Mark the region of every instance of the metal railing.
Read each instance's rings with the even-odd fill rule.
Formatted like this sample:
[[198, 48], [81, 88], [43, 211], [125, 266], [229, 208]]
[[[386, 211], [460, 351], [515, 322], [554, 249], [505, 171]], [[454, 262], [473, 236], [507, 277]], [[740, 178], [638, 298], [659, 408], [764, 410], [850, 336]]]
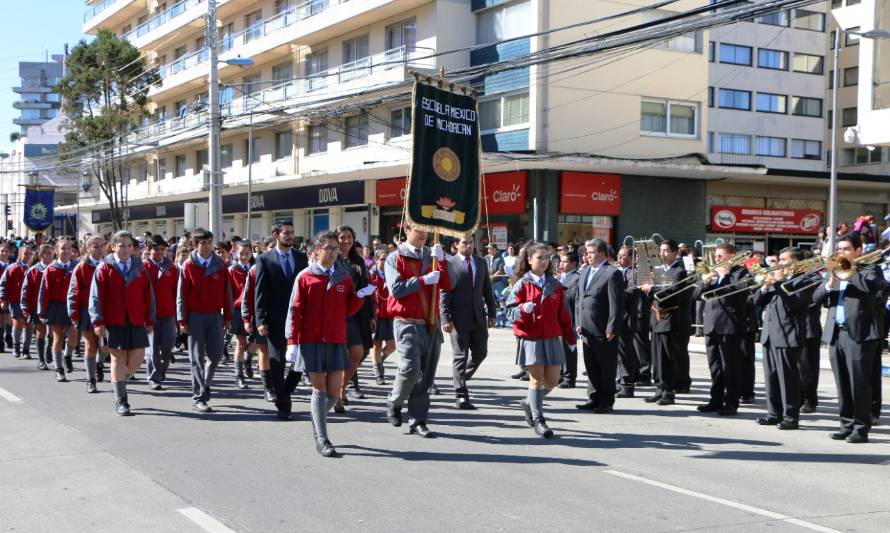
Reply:
[[123, 39], [129, 40], [143, 36], [156, 28], [180, 15], [189, 9], [205, 1], [206, 0], [181, 0], [159, 14], [139, 25], [133, 30], [122, 35]]
[[370, 76], [375, 72], [400, 67], [435, 68], [435, 58], [431, 57], [436, 51], [431, 48], [406, 45], [340, 65], [308, 76], [307, 92], [314, 92], [325, 88], [329, 85], [347, 83]]
[[108, 7], [112, 4], [118, 0], [103, 0], [103, 1], [87, 10], [83, 18], [83, 22], [86, 22]]

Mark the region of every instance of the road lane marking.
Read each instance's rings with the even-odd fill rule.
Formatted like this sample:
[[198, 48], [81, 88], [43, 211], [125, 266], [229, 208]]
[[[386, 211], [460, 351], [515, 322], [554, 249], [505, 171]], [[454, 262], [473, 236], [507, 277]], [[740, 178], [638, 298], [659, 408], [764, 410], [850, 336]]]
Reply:
[[1, 397], [12, 403], [22, 403], [23, 401], [21, 398], [6, 390], [0, 387], [0, 397]]
[[688, 496], [694, 497], [754, 514], [760, 515], [773, 519], [782, 521], [808, 529], [824, 533], [841, 533], [840, 531], [764, 509], [716, 497], [660, 482], [614, 470], [605, 470], [604, 473], [630, 480], [639, 482]]
[[195, 507], [188, 507], [186, 508], [178, 509], [177, 511], [209, 533], [235, 533], [235, 531], [229, 528], [214, 518]]

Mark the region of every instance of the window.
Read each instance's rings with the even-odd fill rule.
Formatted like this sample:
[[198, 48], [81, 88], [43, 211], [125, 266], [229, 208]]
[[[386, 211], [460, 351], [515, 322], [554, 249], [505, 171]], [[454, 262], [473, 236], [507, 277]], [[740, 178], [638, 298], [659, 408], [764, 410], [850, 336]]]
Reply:
[[815, 117], [820, 118], [822, 117], [822, 99], [814, 98], [792, 96], [792, 115]]
[[745, 110], [751, 110], [751, 92], [731, 89], [719, 89], [718, 96], [718, 106], [721, 108]]
[[718, 139], [717, 152], [728, 154], [749, 155], [752, 153], [751, 136], [745, 135], [718, 133]]
[[714, 106], [714, 87], [708, 87], [708, 107], [711, 108]]
[[369, 54], [369, 36], [366, 34], [343, 42], [343, 52], [342, 63], [351, 63], [367, 57]]
[[506, 129], [519, 129], [526, 126], [529, 120], [529, 93], [524, 92], [501, 96], [493, 99], [480, 101], [479, 106], [480, 118], [480, 128], [483, 133]]
[[816, 74], [820, 75], [823, 74], [823, 56], [803, 54], [794, 53], [793, 70], [797, 72]]
[[478, 44], [494, 42], [529, 34], [534, 31], [536, 18], [533, 13], [530, 0], [519, 1], [479, 12], [476, 21], [476, 35]]
[[842, 109], [841, 126], [845, 127], [849, 127], [856, 126], [857, 122], [857, 107], [851, 107]]
[[789, 15], [788, 11], [783, 10], [772, 13], [759, 18], [758, 22], [764, 24], [787, 27], [789, 24]]
[[386, 50], [391, 50], [398, 49], [402, 47], [413, 48], [416, 44], [416, 34], [417, 30], [415, 18], [411, 18], [391, 25], [386, 27], [385, 33], [386, 37]]
[[174, 171], [175, 177], [180, 177], [185, 176], [186, 170], [186, 155], [175, 155], [175, 166]]
[[714, 62], [715, 60], [715, 43], [712, 41], [709, 42], [708, 57], [708, 61], [710, 62]]
[[293, 78], [293, 63], [289, 61], [284, 63], [277, 65], [272, 68], [272, 80], [279, 83], [287, 81]]
[[825, 15], [821, 13], [799, 9], [795, 9], [794, 24], [794, 28], [821, 32], [825, 30]]
[[642, 100], [641, 105], [641, 133], [648, 134], [688, 137], [693, 137], [697, 135], [697, 105], [693, 103], [678, 102], [665, 100]]
[[243, 35], [244, 43], [250, 42], [261, 37], [263, 28], [262, 14], [261, 10], [257, 10], [246, 15], [244, 19], [244, 24], [245, 32]]
[[852, 27], [846, 30], [845, 37], [845, 46], [851, 46], [859, 44], [860, 36], [855, 33], [860, 32], [860, 27]]
[[186, 55], [187, 51], [187, 47], [186, 46], [182, 46], [177, 48], [174, 50], [174, 61], [179, 59], [185, 55]]
[[327, 72], [328, 66], [328, 51], [325, 49], [312, 52], [306, 59], [306, 73], [309, 78], [309, 92], [321, 89], [325, 87], [327, 82], [327, 77], [323, 76], [315, 76]]
[[[702, 49], [703, 35], [702, 31], [696, 31], [657, 42], [654, 47], [682, 52], [693, 53], [701, 53]], [[658, 10], [660, 11], [649, 11], [643, 14], [643, 19], [644, 23], [657, 21], [676, 14], [675, 12]]]
[[786, 139], [777, 137], [756, 136], [756, 155], [762, 156], [779, 157], [786, 157]]
[[327, 128], [323, 123], [318, 125], [310, 125], [308, 131], [308, 137], [309, 139], [307, 151], [309, 155], [313, 154], [326, 152], [328, 140], [327, 135]]
[[195, 168], [198, 172], [204, 169], [204, 167], [208, 165], [208, 150], [206, 149], [196, 150], [196, 158], [195, 160], [196, 162]]
[[724, 63], [751, 66], [752, 62], [752, 48], [747, 46], [742, 46], [724, 43], [720, 43], [719, 52], [719, 62]]
[[242, 160], [243, 166], [247, 166], [249, 158], [252, 159], [252, 163], [258, 163], [261, 157], [262, 139], [258, 137], [254, 136], [252, 140], [252, 148], [246, 138], [244, 142], [244, 151]]
[[275, 133], [275, 160], [292, 157], [293, 150], [292, 135], [292, 131], [284, 131]]
[[147, 181], [148, 175], [148, 168], [147, 163], [139, 163], [136, 167], [136, 172], [135, 170], [136, 178], [136, 182], [143, 182]]
[[843, 74], [843, 80], [844, 86], [853, 86], [858, 85], [858, 67], [850, 67], [844, 69]]
[[821, 159], [821, 141], [793, 139], [791, 141], [791, 158], [818, 160]]
[[[242, 90], [245, 94], [250, 95], [257, 93], [261, 90], [261, 84], [262, 78], [261, 73], [257, 73], [247, 76], [243, 77], [242, 82]], [[256, 104], [256, 101], [253, 99], [249, 99], [252, 101]]]
[[779, 113], [783, 114], [787, 113], [787, 98], [785, 95], [781, 95], [768, 93], [757, 93], [756, 109], [758, 112]]
[[830, 108], [827, 112], [827, 129], [833, 129], [833, 112]]
[[368, 116], [364, 114], [346, 117], [345, 124], [346, 128], [345, 139], [345, 144], [346, 148], [350, 148], [364, 146], [368, 144]]
[[182, 100], [183, 101], [178, 101], [174, 103], [174, 107], [176, 115], [176, 117], [181, 119], [185, 117], [188, 111], [188, 105], [186, 101]]
[[761, 48], [762, 49], [758, 49], [758, 67], [763, 68], [781, 70], [788, 70], [788, 52]]
[[400, 109], [392, 110], [390, 118], [390, 138], [395, 138], [411, 134], [411, 109], [407, 107]]
[[165, 178], [167, 173], [167, 162], [166, 158], [160, 158], [157, 167], [157, 171], [159, 175], [156, 177], [156, 181]]
[[228, 168], [232, 167], [233, 163], [233, 145], [231, 144], [221, 145], [220, 151], [221, 159], [221, 168]]

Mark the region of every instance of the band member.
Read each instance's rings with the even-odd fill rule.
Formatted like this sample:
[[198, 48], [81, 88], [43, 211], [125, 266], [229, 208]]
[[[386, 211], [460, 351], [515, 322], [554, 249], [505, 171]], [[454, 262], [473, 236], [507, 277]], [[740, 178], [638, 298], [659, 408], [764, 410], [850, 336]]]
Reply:
[[651, 385], [651, 366], [649, 337], [651, 302], [648, 296], [636, 284], [636, 266], [634, 266], [634, 251], [632, 247], [623, 246], [618, 252], [617, 262], [624, 275], [625, 287], [625, 298], [624, 317], [618, 344], [619, 365], [618, 390], [616, 397], [633, 397], [636, 384]]
[[378, 250], [375, 254], [373, 267], [369, 272], [369, 282], [376, 287], [375, 299], [376, 303], [376, 325], [374, 337], [374, 345], [372, 353], [376, 383], [378, 385], [385, 385], [385, 376], [383, 362], [391, 354], [395, 351], [395, 341], [393, 331], [393, 321], [388, 309], [389, 292], [385, 284], [385, 264], [388, 253], [386, 250]]
[[449, 335], [453, 353], [453, 379], [456, 407], [460, 409], [476, 409], [470, 401], [467, 383], [473, 376], [487, 355], [488, 343], [488, 328], [494, 326], [496, 317], [497, 308], [486, 263], [473, 252], [474, 238], [472, 234], [466, 234], [457, 241], [457, 253], [447, 260], [451, 291], [441, 291], [441, 310], [444, 332]]
[[233, 294], [235, 298], [232, 311], [231, 332], [235, 337], [236, 345], [234, 366], [236, 386], [240, 389], [247, 389], [248, 387], [245, 381], [245, 363], [246, 355], [250, 349], [247, 338], [248, 334], [244, 326], [241, 314], [242, 301], [245, 287], [252, 261], [252, 256], [250, 243], [246, 241], [240, 241], [235, 247], [235, 261], [228, 269], [229, 276]]
[[[363, 300], [363, 308], [357, 313], [353, 314], [346, 319], [347, 335], [347, 343], [350, 365], [345, 374], [340, 395], [340, 400], [334, 407], [335, 412], [341, 413], [345, 412], [344, 405], [349, 404], [346, 395], [346, 384], [355, 376], [353, 383], [355, 398], [360, 399], [364, 397], [360, 390], [356, 373], [359, 365], [373, 344], [372, 333], [376, 327], [375, 318], [374, 299]], [[367, 266], [355, 247], [355, 236], [353, 228], [347, 225], [341, 225], [337, 230], [340, 248], [340, 261], [350, 268], [352, 283], [356, 290], [360, 290], [369, 285]]]
[[[722, 416], [732, 416], [737, 414], [739, 403], [740, 368], [739, 364], [742, 357], [742, 342], [745, 329], [745, 314], [748, 295], [746, 291], [737, 291], [743, 283], [747, 283], [748, 272], [742, 265], [736, 265], [729, 268], [722, 266], [716, 267], [713, 271], [709, 282], [700, 284], [693, 292], [693, 300], [702, 301], [703, 329], [711, 378], [710, 398], [707, 404], [698, 406], [698, 412], [716, 412]], [[714, 252], [714, 261], [719, 264], [734, 258], [738, 252], [732, 244], [723, 243], [716, 245]], [[711, 292], [715, 295], [703, 301], [701, 295], [706, 292]]]
[[553, 437], [553, 431], [548, 427], [543, 412], [543, 402], [545, 397], [558, 383], [561, 367], [564, 362], [563, 339], [571, 345], [575, 345], [575, 334], [569, 314], [565, 304], [563, 288], [553, 275], [555, 270], [549, 258], [549, 247], [543, 243], [531, 242], [521, 250], [517, 263], [512, 290], [507, 302], [507, 314], [513, 325], [513, 331], [519, 341], [518, 363], [527, 367], [530, 378], [527, 397], [519, 401], [527, 424], [534, 428], [536, 434], [545, 438]]
[[152, 282], [153, 290], [156, 306], [156, 316], [153, 331], [149, 337], [150, 352], [147, 358], [147, 370], [150, 390], [163, 390], [162, 384], [166, 377], [166, 372], [171, 362], [173, 349], [177, 334], [176, 315], [176, 301], [179, 278], [179, 269], [167, 255], [167, 244], [160, 235], [154, 235], [147, 244], [150, 248], [150, 256], [143, 264]]
[[[560, 254], [560, 267], [561, 273], [558, 279], [563, 288], [564, 299], [572, 322], [573, 332], [575, 328], [575, 309], [580, 277], [578, 270], [579, 254], [575, 251], [570, 251]], [[577, 376], [577, 349], [564, 338], [563, 343], [565, 362], [558, 387], [566, 389], [575, 387]]]
[[[833, 270], [829, 268], [829, 281], [817, 287], [813, 296], [814, 301], [828, 307], [828, 312], [822, 340], [829, 345], [829, 352], [837, 386], [840, 418], [840, 430], [831, 434], [832, 439], [856, 443], [867, 442], [871, 424], [872, 376], [873, 360], [877, 352], [876, 344], [882, 342], [875, 300], [884, 290], [884, 281], [873, 268], [858, 268], [849, 273], [849, 279], [841, 281]], [[839, 238], [837, 245], [837, 255], [853, 260], [861, 255], [862, 244], [858, 235], [847, 235]]]
[[39, 291], [45, 269], [53, 262], [53, 250], [50, 244], [41, 244], [38, 250], [38, 262], [29, 269], [22, 284], [21, 295], [22, 312], [28, 322], [32, 324], [37, 334], [36, 347], [38, 354], [38, 368], [42, 370], [49, 370], [48, 364], [52, 361], [46, 341], [47, 331], [46, 325], [39, 320], [38, 309]]
[[623, 273], [608, 262], [608, 244], [601, 239], [592, 239], [585, 243], [587, 265], [581, 269], [575, 312], [576, 330], [582, 340], [584, 362], [588, 377], [587, 393], [589, 401], [576, 407], [583, 410], [590, 410], [600, 414], [613, 411], [616, 391], [616, 375], [618, 364], [618, 336], [621, 330], [625, 308], [625, 285]]
[[[402, 424], [401, 410], [407, 400], [410, 433], [426, 438], [433, 436], [427, 425], [430, 402], [430, 391], [443, 340], [439, 324], [438, 309], [433, 306], [435, 290], [451, 290], [444, 253], [439, 243], [428, 249], [425, 245], [427, 232], [410, 226], [406, 231], [406, 241], [398, 246], [397, 250], [388, 256], [385, 267], [386, 285], [390, 292], [388, 307], [394, 318], [394, 334], [400, 360], [392, 391], [387, 399], [386, 418], [393, 426], [398, 427]], [[438, 260], [437, 270], [432, 269], [433, 256]]]
[[111, 379], [115, 394], [115, 410], [118, 415], [125, 416], [131, 415], [125, 383], [137, 370], [144, 358], [144, 349], [149, 345], [148, 336], [153, 326], [154, 298], [148, 274], [143, 265], [133, 254], [136, 242], [128, 231], [119, 231], [112, 236], [112, 252], [97, 267], [90, 292], [89, 314], [96, 336], [100, 339], [107, 337], [107, 347], [111, 354]]
[[688, 342], [689, 328], [689, 306], [691, 291], [685, 290], [686, 284], [682, 281], [688, 276], [679, 257], [677, 241], [666, 239], [660, 244], [659, 253], [665, 265], [665, 278], [671, 285], [665, 288], [653, 288], [651, 284], [643, 284], [640, 289], [653, 298], [651, 321], [653, 358], [657, 390], [653, 396], [645, 399], [646, 403], [655, 403], [662, 406], [675, 403], [675, 391], [679, 388], [677, 380], [682, 378], [683, 369], [680, 344], [685, 338]]
[[[30, 352], [30, 346], [32, 338], [32, 331], [22, 310], [21, 300], [22, 294], [22, 287], [28, 270], [34, 258], [34, 248], [29, 245], [22, 245], [18, 252], [18, 260], [7, 267], [0, 279], [0, 307], [7, 308], [13, 322], [14, 355], [20, 359], [31, 359]], [[24, 332], [24, 343], [21, 341]]]
[[[764, 377], [767, 400], [767, 417], [758, 419], [757, 423], [763, 425], [775, 425], [784, 430], [794, 430], [799, 428], [800, 394], [800, 376], [798, 372], [798, 363], [805, 341], [805, 323], [813, 290], [798, 290], [808, 282], [809, 278], [797, 275], [786, 280], [785, 271], [779, 270], [771, 272], [772, 282], [766, 284], [758, 290], [756, 303], [764, 309], [764, 314], [761, 341], [764, 351]], [[784, 248], [779, 255], [779, 264], [786, 265], [802, 260], [804, 256], [799, 248]]]
[[208, 404], [211, 395], [210, 388], [215, 371], [222, 355], [222, 343], [223, 331], [230, 325], [232, 305], [232, 291], [225, 265], [219, 257], [213, 253], [213, 234], [201, 227], [192, 232], [191, 240], [194, 251], [181, 268], [177, 296], [177, 320], [181, 329], [189, 335], [189, 355], [191, 367], [193, 410], [204, 414], [213, 410]]
[[75, 266], [71, 276], [67, 297], [67, 312], [74, 330], [82, 333], [85, 346], [84, 361], [88, 393], [97, 393], [98, 364], [97, 359], [99, 340], [95, 334], [89, 312], [89, 299], [94, 275], [97, 268], [103, 259], [103, 254], [105, 250], [105, 241], [100, 237], [92, 237], [86, 241], [85, 246], [87, 254], [84, 259]]
[[[805, 342], [798, 365], [798, 370], [801, 382], [801, 405], [800, 412], [805, 413], [814, 413], [818, 404], [818, 387], [820, 375], [821, 343], [822, 333], [821, 312], [822, 306], [814, 301], [810, 301], [805, 322]], [[821, 279], [821, 273], [817, 272], [808, 276], [808, 280], [800, 283], [812, 284]], [[809, 259], [814, 254], [804, 251], [804, 259]]]
[[750, 294], [747, 298], [745, 308], [745, 326], [740, 364], [739, 404], [753, 405], [755, 401], [756, 354], [756, 343], [759, 337], [761, 317], [761, 309], [755, 304], [756, 294]]
[[[255, 262], [249, 270], [242, 296], [241, 314], [245, 329], [248, 334], [248, 341], [250, 345], [254, 345], [258, 356], [258, 369], [264, 391], [265, 401], [275, 404], [276, 396], [270, 384], [269, 371], [270, 367], [267, 338], [257, 332], [255, 316], [256, 274], [257, 266]], [[277, 240], [269, 236], [263, 243], [263, 253], [271, 251], [275, 248]], [[245, 376], [249, 378], [253, 377], [252, 365], [250, 363], [250, 352], [248, 352], [245, 368]]]
[[327, 413], [339, 399], [345, 370], [351, 366], [346, 347], [347, 337], [347, 319], [361, 308], [364, 303], [361, 297], [373, 295], [375, 287], [370, 285], [356, 293], [352, 284], [351, 267], [337, 258], [340, 253], [337, 232], [321, 232], [314, 241], [315, 259], [297, 275], [293, 289], [287, 319], [288, 360], [294, 359], [298, 352], [297, 365], [301, 371], [309, 375], [313, 390], [310, 402], [310, 410], [317, 453], [327, 457], [335, 457], [337, 453], [327, 436]]
[[294, 242], [293, 227], [288, 224], [275, 224], [272, 229], [272, 235], [276, 240], [276, 245], [272, 250], [260, 255], [257, 261], [255, 299], [255, 318], [258, 334], [267, 338], [269, 354], [269, 381], [275, 396], [278, 420], [287, 420], [291, 418], [291, 403], [290, 390], [300, 381], [301, 373], [294, 371], [288, 372], [287, 383], [283, 378], [285, 367], [285, 357], [287, 348], [285, 323], [290, 303], [289, 299], [296, 275], [309, 265], [305, 254], [293, 250]]

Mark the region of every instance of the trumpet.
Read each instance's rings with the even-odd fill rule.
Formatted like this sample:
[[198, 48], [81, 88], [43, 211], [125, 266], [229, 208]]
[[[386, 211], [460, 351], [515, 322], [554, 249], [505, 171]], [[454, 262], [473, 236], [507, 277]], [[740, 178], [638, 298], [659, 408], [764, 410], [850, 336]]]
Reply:
[[[872, 265], [887, 262], [889, 259], [885, 257], [889, 250], [876, 250], [869, 253], [853, 259], [841, 254], [834, 254], [826, 260], [818, 257], [822, 264], [817, 269], [815, 266], [804, 271], [801, 273], [814, 273], [825, 268], [838, 279], [844, 281], [851, 279], [858, 269], [863, 265]], [[787, 294], [792, 295], [815, 287], [824, 282], [824, 278], [820, 278], [806, 285], [790, 290], [785, 285], [783, 288]], [[805, 261], [814, 261], [818, 258], [815, 257]]]
[[672, 287], [679, 285], [686, 284], [683, 288], [669, 295], [672, 296], [702, 284], [710, 283], [717, 275], [716, 269], [722, 268], [731, 269], [742, 264], [750, 258], [753, 252], [745, 251], [721, 262], [711, 265], [708, 264], [703, 261], [695, 265], [692, 273], [682, 280], [655, 294], [654, 299], [660, 303], [666, 297], [665, 293], [669, 291]]

